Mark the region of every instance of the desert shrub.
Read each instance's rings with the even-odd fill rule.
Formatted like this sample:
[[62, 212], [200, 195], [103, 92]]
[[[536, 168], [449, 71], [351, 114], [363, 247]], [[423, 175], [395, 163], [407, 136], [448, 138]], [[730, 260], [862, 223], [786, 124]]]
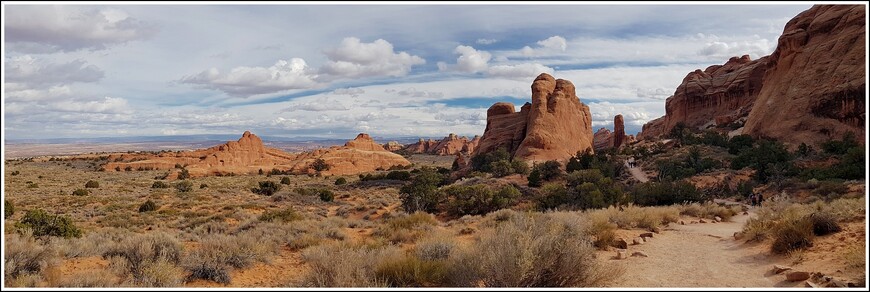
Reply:
[[73, 194], [71, 195], [78, 196], [85, 196], [89, 194], [89, 191], [86, 189], [77, 189], [71, 193]]
[[9, 218], [13, 215], [15, 211], [15, 207], [13, 203], [7, 200], [4, 200], [4, 219]]
[[812, 246], [812, 242], [814, 238], [813, 227], [812, 221], [808, 220], [808, 217], [786, 217], [774, 227], [772, 236], [774, 240], [771, 246], [771, 250], [775, 253], [780, 254], [784, 254], [793, 250], [802, 249]]
[[32, 275], [38, 275], [49, 266], [56, 264], [58, 260], [54, 251], [49, 245], [45, 245], [35, 239], [29, 231], [26, 231], [21, 234], [12, 233], [8, 234], [4, 234], [4, 274], [6, 282], [6, 286], [19, 286], [17, 285], [10, 285], [10, 280], [21, 276]]
[[231, 278], [227, 266], [216, 259], [216, 258], [207, 256], [202, 253], [194, 253], [187, 261], [185, 268], [190, 274], [187, 280], [200, 279], [212, 281], [226, 285], [230, 284]]
[[566, 172], [570, 173], [571, 172], [579, 170], [588, 169], [592, 167], [592, 162], [595, 157], [592, 153], [592, 148], [588, 148], [584, 151], [578, 151], [575, 155], [570, 158], [566, 165]]
[[610, 246], [612, 242], [616, 239], [616, 234], [615, 232], [618, 227], [617, 224], [610, 222], [610, 218], [606, 212], [587, 212], [582, 214], [584, 214], [585, 234], [589, 236], [592, 241], [593, 246], [599, 249], [605, 249]]
[[752, 178], [762, 183], [767, 182], [770, 177], [777, 175], [779, 171], [786, 170], [790, 176], [793, 167], [791, 163], [792, 157], [791, 155], [781, 142], [766, 140], [759, 140], [755, 146], [748, 148], [743, 148], [731, 162], [731, 169], [740, 169], [748, 166], [756, 171]]
[[751, 148], [755, 141], [753, 137], [747, 134], [738, 135], [733, 137], [729, 139], [727, 148], [729, 153], [735, 155], [739, 153], [742, 150], [746, 148]]
[[484, 184], [471, 185], [473, 186], [452, 185], [441, 190], [442, 194], [441, 196], [447, 200], [445, 209], [449, 213], [456, 216], [471, 215], [482, 215], [508, 206], [521, 195], [517, 189], [510, 185], [506, 185], [497, 191], [494, 191]]
[[445, 180], [446, 176], [430, 168], [423, 168], [413, 179], [410, 183], [404, 186], [400, 190], [400, 197], [403, 209], [407, 212], [425, 211], [426, 212], [434, 212], [441, 200], [440, 192], [438, 192], [438, 187]]
[[411, 176], [410, 172], [406, 171], [396, 170], [395, 171], [391, 171], [384, 177], [387, 178], [385, 179], [406, 181], [411, 180]]
[[41, 209], [36, 209], [34, 210], [28, 210], [20, 221], [15, 224], [16, 228], [21, 229], [31, 229], [34, 236], [44, 236], [73, 237], [81, 237], [82, 231], [77, 227], [74, 224], [70, 218], [66, 216], [48, 214], [48, 213]]
[[20, 171], [19, 171], [15, 170], [17, 171], [13, 171], [10, 173], [12, 176], [16, 176], [20, 174]]
[[191, 177], [189, 171], [185, 168], [181, 168], [183, 169], [179, 172], [178, 177], [179, 180], [185, 180]]
[[485, 172], [492, 172], [492, 164], [498, 161], [505, 161], [510, 162], [511, 156], [509, 152], [505, 148], [501, 147], [494, 151], [487, 153], [476, 155], [471, 158], [470, 163], [473, 170]]
[[256, 236], [247, 236], [243, 234], [235, 236], [219, 234], [215, 234], [202, 240], [202, 245], [198, 251], [202, 251], [198, 256], [202, 258], [215, 257], [219, 262], [235, 268], [243, 268], [248, 267], [257, 262], [267, 262], [270, 257], [276, 252], [275, 245], [269, 244]]
[[291, 179], [288, 177], [282, 177], [280, 181], [281, 185], [282, 184], [288, 185], [291, 184]]
[[546, 161], [540, 164], [536, 164], [533, 168], [538, 170], [541, 176], [541, 179], [545, 181], [551, 181], [561, 177], [563, 173], [561, 169], [561, 165], [558, 161], [550, 160], [551, 161]]
[[432, 261], [437, 260], [446, 260], [457, 246], [457, 244], [453, 238], [448, 235], [442, 234], [437, 234], [426, 238], [425, 238], [416, 243], [414, 250], [414, 255], [418, 258], [422, 260]]
[[540, 191], [536, 199], [538, 208], [544, 210], [556, 208], [564, 204], [564, 202], [568, 201], [568, 195], [567, 190], [563, 184], [557, 183], [548, 183], [543, 186]]
[[514, 173], [522, 175], [526, 175], [529, 174], [530, 169], [528, 165], [525, 161], [519, 160], [514, 160], [512, 161], [511, 162], [511, 167]]
[[324, 159], [318, 158], [312, 163], [311, 167], [316, 171], [322, 171], [329, 170], [331, 166], [327, 163], [326, 163]]
[[334, 183], [336, 185], [342, 185], [347, 184], [347, 179], [343, 177], [339, 177]]
[[151, 188], [168, 188], [169, 186], [169, 185], [162, 181], [156, 181], [152, 184]]
[[151, 200], [149, 200], [139, 206], [138, 212], [146, 212], [155, 211], [159, 208], [156, 204], [156, 203]]
[[834, 215], [828, 212], [817, 212], [810, 214], [809, 219], [811, 221], [814, 235], [820, 236], [838, 232], [842, 230], [837, 221]]
[[451, 285], [462, 286], [477, 286], [481, 284], [487, 287], [583, 287], [600, 285], [605, 278], [614, 276], [618, 271], [604, 271], [605, 267], [595, 260], [595, 251], [591, 244], [591, 240], [580, 231], [545, 215], [528, 215], [518, 217], [481, 232], [480, 240], [472, 245], [468, 252], [459, 253], [451, 261], [448, 281]]
[[189, 192], [193, 190], [193, 183], [187, 180], [183, 180], [175, 184], [174, 188], [175, 187], [177, 191], [182, 192]]
[[542, 185], [542, 180], [540, 170], [536, 169], [532, 169], [529, 174], [527, 178], [529, 187], [541, 187]]
[[402, 256], [400, 257], [394, 257], [381, 261], [375, 268], [374, 275], [376, 279], [382, 279], [386, 282], [387, 286], [394, 287], [436, 287], [441, 285], [447, 273], [447, 267], [445, 261], [432, 261], [410, 256]]
[[321, 201], [328, 202], [332, 202], [334, 199], [334, 194], [331, 190], [325, 189], [320, 189], [318, 196]]
[[691, 183], [682, 180], [675, 182], [668, 181], [658, 182], [648, 182], [635, 185], [632, 191], [632, 200], [637, 204], [645, 206], [670, 205], [691, 202], [699, 202], [704, 200], [703, 194]]
[[866, 267], [866, 254], [867, 250], [861, 245], [857, 245], [847, 248], [846, 251], [842, 255], [842, 259], [846, 262], [846, 267], [855, 269], [856, 268], [862, 270]]
[[204, 183], [203, 183], [198, 187], [201, 189], [209, 188], [208, 187], [208, 185]]
[[301, 257], [310, 266], [310, 271], [306, 276], [304, 281], [306, 285], [317, 287], [384, 287], [389, 285], [385, 279], [378, 277], [377, 272], [378, 266], [384, 262], [402, 258], [402, 251], [394, 246], [388, 246], [372, 248], [361, 246], [353, 246], [346, 244], [335, 244], [315, 246], [304, 250]]
[[123, 263], [121, 266], [126, 274], [138, 285], [147, 286], [180, 286], [181, 280], [181, 272], [177, 267], [183, 256], [183, 246], [173, 237], [164, 233], [155, 233], [157, 234], [139, 235], [126, 238], [107, 247], [102, 256], [107, 259], [117, 258]]
[[404, 214], [390, 218], [383, 224], [379, 226], [374, 230], [373, 235], [387, 240], [393, 243], [408, 242], [412, 242], [419, 238], [425, 232], [431, 229], [431, 226], [437, 222], [432, 215], [422, 212], [416, 212], [410, 215]]
[[260, 181], [259, 184], [259, 188], [253, 188], [250, 190], [254, 193], [267, 196], [271, 196], [275, 193], [280, 190], [281, 186], [272, 181]]
[[288, 222], [302, 219], [302, 216], [297, 213], [293, 208], [289, 207], [281, 210], [267, 211], [260, 215], [259, 219], [260, 221], [269, 222], [279, 221], [284, 222]]
[[509, 175], [513, 173], [513, 169], [510, 160], [499, 160], [494, 162], [490, 163], [489, 168], [491, 173], [496, 177], [503, 177]]
[[837, 140], [829, 140], [822, 143], [821, 147], [824, 152], [829, 154], [842, 155], [847, 153], [851, 149], [861, 147], [856, 141], [854, 132], [847, 132], [841, 139]]
[[93, 180], [89, 180], [85, 185], [85, 188], [99, 188], [99, 182]]

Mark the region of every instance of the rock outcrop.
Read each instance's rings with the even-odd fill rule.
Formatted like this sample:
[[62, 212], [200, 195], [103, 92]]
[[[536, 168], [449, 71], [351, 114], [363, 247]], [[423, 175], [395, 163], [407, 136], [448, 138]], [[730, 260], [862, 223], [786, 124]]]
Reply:
[[455, 155], [458, 153], [470, 154], [475, 149], [480, 140], [479, 135], [470, 140], [464, 136], [460, 137], [452, 133], [440, 141], [437, 141], [430, 139], [428, 141], [421, 138], [419, 142], [409, 145], [404, 148], [407, 152], [419, 154], [426, 154], [447, 156], [448, 155]]
[[536, 78], [531, 87], [533, 102], [524, 104], [518, 113], [512, 103], [500, 102], [490, 107], [487, 112], [487, 126], [474, 155], [484, 154], [503, 147], [516, 159], [532, 162], [555, 160], [565, 161], [577, 152], [593, 147], [593, 135], [591, 125], [591, 116], [588, 106], [582, 103], [576, 95], [574, 85], [569, 81], [561, 79], [557, 80], [544, 72]]
[[864, 144], [866, 113], [865, 109], [866, 87], [865, 5], [816, 5], [795, 17], [786, 24], [775, 50], [771, 55], [752, 61], [747, 56], [731, 58], [724, 66], [716, 65], [690, 73], [676, 91], [666, 102], [666, 115], [644, 125], [637, 139], [653, 139], [665, 136], [678, 122], [694, 128], [721, 126], [743, 127], [735, 132], [776, 139], [792, 147], [804, 142], [812, 146], [831, 139], [839, 139], [849, 131]]
[[634, 142], [634, 136], [629, 135], [625, 135], [624, 120], [623, 115], [616, 115], [614, 118], [614, 133], [605, 128], [600, 128], [593, 136], [593, 142], [594, 150], [597, 151], [612, 148], [618, 149], [623, 146]]
[[231, 141], [224, 144], [205, 149], [191, 151], [165, 152], [157, 155], [133, 154], [110, 155], [109, 162], [101, 167], [106, 171], [143, 170], [177, 170], [170, 173], [169, 178], [174, 178], [178, 175], [177, 165], [186, 168], [192, 177], [228, 174], [247, 174], [276, 169], [300, 174], [317, 172], [311, 167], [315, 160], [321, 158], [329, 165], [331, 169], [320, 172], [325, 175], [342, 175], [386, 169], [395, 166], [406, 166], [411, 164], [401, 156], [385, 150], [381, 145], [376, 143], [366, 134], [361, 134], [341, 147], [336, 146], [299, 154], [287, 153], [278, 149], [266, 147], [258, 136], [246, 131], [238, 141]]
[[770, 137], [794, 146], [801, 143], [816, 145], [830, 139], [838, 139], [848, 132], [852, 132], [864, 144], [866, 113], [865, 109], [866, 89], [865, 5], [816, 5], [798, 15], [786, 24], [775, 51], [771, 54], [763, 80], [764, 85], [746, 122], [743, 132], [757, 137]]
[[593, 147], [595, 151], [600, 151], [612, 147], [613, 143], [613, 133], [609, 130], [603, 127], [594, 133], [593, 138]]
[[638, 134], [638, 139], [659, 138], [671, 131], [677, 124], [681, 123], [690, 128], [704, 129], [715, 125], [714, 121], [718, 118], [735, 120], [748, 114], [762, 86], [762, 78], [767, 67], [768, 56], [752, 61], [748, 55], [740, 57], [732, 57], [723, 65], [712, 65], [702, 71], [698, 69], [690, 73], [685, 77], [672, 96], [667, 98], [665, 108], [667, 113], [662, 118], [651, 121], [643, 126], [642, 132]]
[[389, 141], [389, 142], [384, 144], [383, 146], [385, 150], [390, 151], [396, 151], [400, 150], [404, 148], [404, 145], [401, 144], [396, 141]]
[[613, 140], [612, 146], [618, 150], [625, 142], [625, 135], [624, 120], [623, 116], [620, 114], [614, 117], [614, 131], [612, 140]]

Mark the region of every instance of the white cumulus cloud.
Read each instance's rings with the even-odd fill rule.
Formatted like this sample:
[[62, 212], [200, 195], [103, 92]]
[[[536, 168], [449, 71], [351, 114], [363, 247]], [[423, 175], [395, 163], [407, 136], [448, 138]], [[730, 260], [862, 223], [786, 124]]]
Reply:
[[181, 77], [181, 83], [196, 84], [207, 88], [220, 90], [230, 95], [247, 97], [253, 95], [278, 92], [287, 90], [312, 88], [318, 85], [314, 79], [317, 75], [312, 75], [305, 61], [300, 58], [293, 58], [289, 61], [280, 60], [270, 67], [235, 67], [228, 72], [222, 73], [215, 67], [195, 75]]
[[511, 79], [516, 79], [525, 80], [530, 78], [534, 78], [542, 73], [547, 73], [552, 75], [554, 73], [554, 69], [538, 63], [522, 63], [524, 64], [510, 65], [498, 65], [490, 67], [487, 72], [489, 76]]
[[412, 66], [425, 64], [425, 60], [421, 57], [402, 52], [395, 52], [392, 44], [386, 40], [378, 39], [370, 43], [364, 43], [359, 38], [349, 37], [343, 39], [337, 48], [327, 50], [323, 52], [330, 60], [319, 69], [322, 78], [329, 80], [333, 79], [388, 76], [397, 77], [408, 75]]

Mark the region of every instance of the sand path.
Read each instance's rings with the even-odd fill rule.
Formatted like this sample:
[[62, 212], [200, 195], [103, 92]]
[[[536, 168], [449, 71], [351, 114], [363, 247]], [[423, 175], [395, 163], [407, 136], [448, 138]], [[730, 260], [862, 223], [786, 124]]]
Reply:
[[629, 167], [628, 165], [628, 161], [627, 160], [623, 163], [625, 167], [634, 178], [642, 183], [645, 182], [649, 181], [649, 179], [646, 174], [642, 169], [640, 166], [633, 167]]
[[[615, 251], [602, 252], [598, 259], [608, 264], [616, 264], [624, 267], [624, 274], [609, 283], [608, 287], [691, 287], [695, 288], [710, 287], [792, 287], [797, 284], [784, 281], [784, 276], [770, 273], [773, 264], [787, 264], [787, 259], [781, 256], [771, 256], [764, 246], [746, 244], [733, 238], [733, 234], [741, 229], [744, 223], [753, 213], [749, 215], [739, 215], [731, 218], [731, 222], [690, 224], [686, 219], [687, 225], [672, 224], [646, 243], [639, 245], [631, 245], [628, 249], [629, 254], [638, 251], [644, 252], [649, 257], [631, 257], [621, 260], [612, 259]], [[644, 232], [639, 230], [634, 233]]]

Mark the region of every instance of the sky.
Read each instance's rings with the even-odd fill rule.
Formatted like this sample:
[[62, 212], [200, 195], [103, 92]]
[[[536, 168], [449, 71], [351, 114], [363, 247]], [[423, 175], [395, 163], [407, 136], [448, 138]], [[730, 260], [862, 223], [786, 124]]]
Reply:
[[780, 5], [368, 5], [21, 5], [3, 2], [3, 124], [6, 140], [59, 138], [181, 135], [242, 133], [245, 129], [262, 136], [351, 138], [361, 131], [379, 137], [443, 137], [450, 133], [468, 136], [484, 134], [487, 107], [504, 100], [518, 107], [530, 100], [530, 84], [540, 72], [574, 82], [578, 98], [590, 107], [594, 132], [603, 127], [612, 130], [614, 114], [624, 115], [627, 134], [635, 134], [648, 121], [664, 115], [665, 101], [689, 72], [725, 62], [731, 57], [749, 54], [752, 60], [772, 53], [787, 21], [812, 5]]

